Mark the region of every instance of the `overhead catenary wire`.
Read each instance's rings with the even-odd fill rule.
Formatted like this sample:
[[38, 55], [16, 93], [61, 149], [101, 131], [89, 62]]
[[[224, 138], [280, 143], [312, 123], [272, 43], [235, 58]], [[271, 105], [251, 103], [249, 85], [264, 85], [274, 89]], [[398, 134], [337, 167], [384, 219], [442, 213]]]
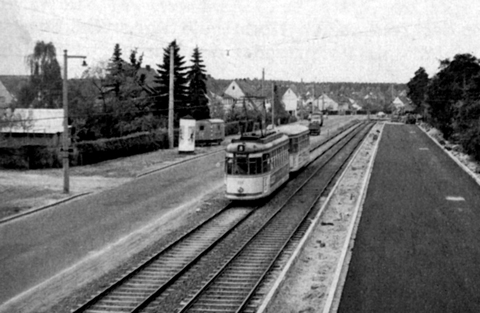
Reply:
[[[367, 34], [378, 33], [414, 27], [430, 26], [435, 24], [444, 23], [446, 20], [439, 20], [435, 21], [421, 22], [390, 26], [382, 28], [371, 29], [317, 36], [306, 38], [283, 40], [274, 42], [251, 44], [244, 46], [234, 46], [210, 48], [206, 47], [202, 48], [202, 51], [220, 51], [228, 56], [229, 56], [232, 51], [247, 50], [255, 50], [264, 47], [273, 47], [278, 48], [278, 46], [287, 45], [295, 45], [333, 38], [352, 36]], [[0, 0], [0, 2], [11, 6], [21, 8], [59, 19], [81, 24], [99, 29], [113, 32], [127, 36], [139, 38], [148, 40], [166, 45], [170, 44], [171, 40], [167, 40], [159, 38], [150, 34], [140, 34], [136, 32], [121, 30], [77, 19], [67, 18], [63, 16], [49, 12], [8, 2], [4, 0]], [[53, 34], [61, 34], [57, 31], [46, 30], [37, 28], [42, 31], [49, 32]], [[157, 48], [148, 46], [136, 45], [137, 46], [148, 50]], [[194, 49], [196, 45], [181, 44], [187, 48]], [[91, 37], [85, 37], [85, 40], [92, 41], [101, 42], [101, 41], [93, 39]], [[73, 36], [70, 32], [67, 36]], [[62, 34], [66, 36], [68, 34]], [[79, 34], [73, 34], [77, 36]]]

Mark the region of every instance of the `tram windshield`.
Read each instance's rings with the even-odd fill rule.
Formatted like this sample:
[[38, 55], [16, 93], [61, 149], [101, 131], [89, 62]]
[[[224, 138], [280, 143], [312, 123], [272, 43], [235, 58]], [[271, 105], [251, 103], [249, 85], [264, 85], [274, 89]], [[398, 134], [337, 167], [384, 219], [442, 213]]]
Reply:
[[226, 173], [232, 175], [254, 175], [264, 173], [264, 171], [268, 170], [267, 161], [264, 156], [263, 160], [261, 156], [249, 157], [246, 155], [241, 155], [235, 154], [231, 157], [227, 156], [226, 159]]

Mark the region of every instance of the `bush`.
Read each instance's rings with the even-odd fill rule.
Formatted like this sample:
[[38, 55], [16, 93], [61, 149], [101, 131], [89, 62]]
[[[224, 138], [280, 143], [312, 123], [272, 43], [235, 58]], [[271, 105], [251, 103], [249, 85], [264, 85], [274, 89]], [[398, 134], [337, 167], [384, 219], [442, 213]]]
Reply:
[[0, 147], [0, 154], [2, 157], [0, 160], [0, 168], [17, 169], [29, 169], [52, 168], [57, 168], [61, 167], [61, 157], [59, 148], [53, 146], [37, 145], [25, 145], [21, 146]]
[[[125, 157], [137, 154], [149, 152], [164, 148], [168, 148], [168, 134], [164, 129], [153, 133], [140, 133], [118, 138], [102, 139], [94, 141], [87, 141], [76, 144], [74, 156], [72, 161], [73, 165], [83, 165], [96, 163], [121, 157]], [[178, 142], [178, 130], [176, 130], [175, 142]]]
[[[73, 150], [70, 154], [70, 164], [74, 166], [92, 164], [121, 157], [154, 151], [160, 149], [164, 149], [169, 147], [168, 140], [168, 133], [164, 128], [155, 132], [151, 133], [146, 132], [117, 138], [102, 139], [93, 141], [86, 141], [75, 144]], [[31, 145], [22, 145], [24, 146], [0, 147], [0, 168], [21, 169], [58, 168], [62, 167], [62, 155], [59, 147], [55, 146]], [[179, 129], [174, 129], [174, 146], [178, 146], [178, 141]]]
[[235, 122], [231, 122], [225, 123], [225, 136], [234, 135], [238, 134], [240, 132], [240, 128], [239, 123], [238, 121], [233, 121]]
[[477, 125], [468, 129], [463, 132], [456, 135], [459, 143], [463, 148], [466, 153], [473, 156], [477, 161], [480, 161], [480, 125], [478, 122]]

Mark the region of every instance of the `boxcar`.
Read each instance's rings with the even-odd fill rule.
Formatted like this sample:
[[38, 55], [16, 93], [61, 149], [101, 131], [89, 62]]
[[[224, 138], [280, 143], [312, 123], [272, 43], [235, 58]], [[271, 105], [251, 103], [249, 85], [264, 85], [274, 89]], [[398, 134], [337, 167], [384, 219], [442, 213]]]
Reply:
[[196, 121], [196, 130], [195, 143], [198, 145], [203, 145], [220, 144], [225, 138], [225, 125], [223, 120], [219, 119], [205, 119]]

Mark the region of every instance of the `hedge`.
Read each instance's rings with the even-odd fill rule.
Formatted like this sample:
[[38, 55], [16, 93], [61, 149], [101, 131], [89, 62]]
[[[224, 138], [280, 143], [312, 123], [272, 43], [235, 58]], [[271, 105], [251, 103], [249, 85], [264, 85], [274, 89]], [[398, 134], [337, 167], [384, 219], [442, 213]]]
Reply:
[[240, 131], [240, 125], [238, 121], [233, 121], [235, 122], [231, 122], [225, 123], [225, 136], [234, 135], [238, 134]]
[[61, 167], [61, 158], [59, 149], [55, 146], [37, 145], [24, 145], [22, 146], [18, 146], [0, 147], [0, 167], [8, 169], [29, 169], [52, 168], [57, 168]]
[[[102, 139], [94, 141], [87, 141], [81, 142], [75, 145], [75, 151], [71, 160], [72, 165], [83, 165], [92, 164], [117, 158], [154, 151], [160, 149], [168, 148], [168, 133], [163, 130], [152, 133], [144, 132], [146, 133], [133, 134], [128, 136], [116, 138]], [[175, 144], [178, 140], [178, 129], [175, 132]]]
[[[86, 141], [75, 144], [73, 150], [70, 155], [70, 162], [71, 166], [92, 164], [117, 158], [168, 148], [168, 135], [167, 131], [163, 129], [153, 133], [146, 133], [133, 134], [125, 137], [104, 139], [93, 141]], [[62, 157], [60, 147], [55, 146], [37, 145], [25, 145], [19, 146], [0, 147], [0, 168], [17, 169], [62, 168]], [[177, 128], [174, 132], [174, 146], [178, 146], [178, 136], [179, 132]]]

